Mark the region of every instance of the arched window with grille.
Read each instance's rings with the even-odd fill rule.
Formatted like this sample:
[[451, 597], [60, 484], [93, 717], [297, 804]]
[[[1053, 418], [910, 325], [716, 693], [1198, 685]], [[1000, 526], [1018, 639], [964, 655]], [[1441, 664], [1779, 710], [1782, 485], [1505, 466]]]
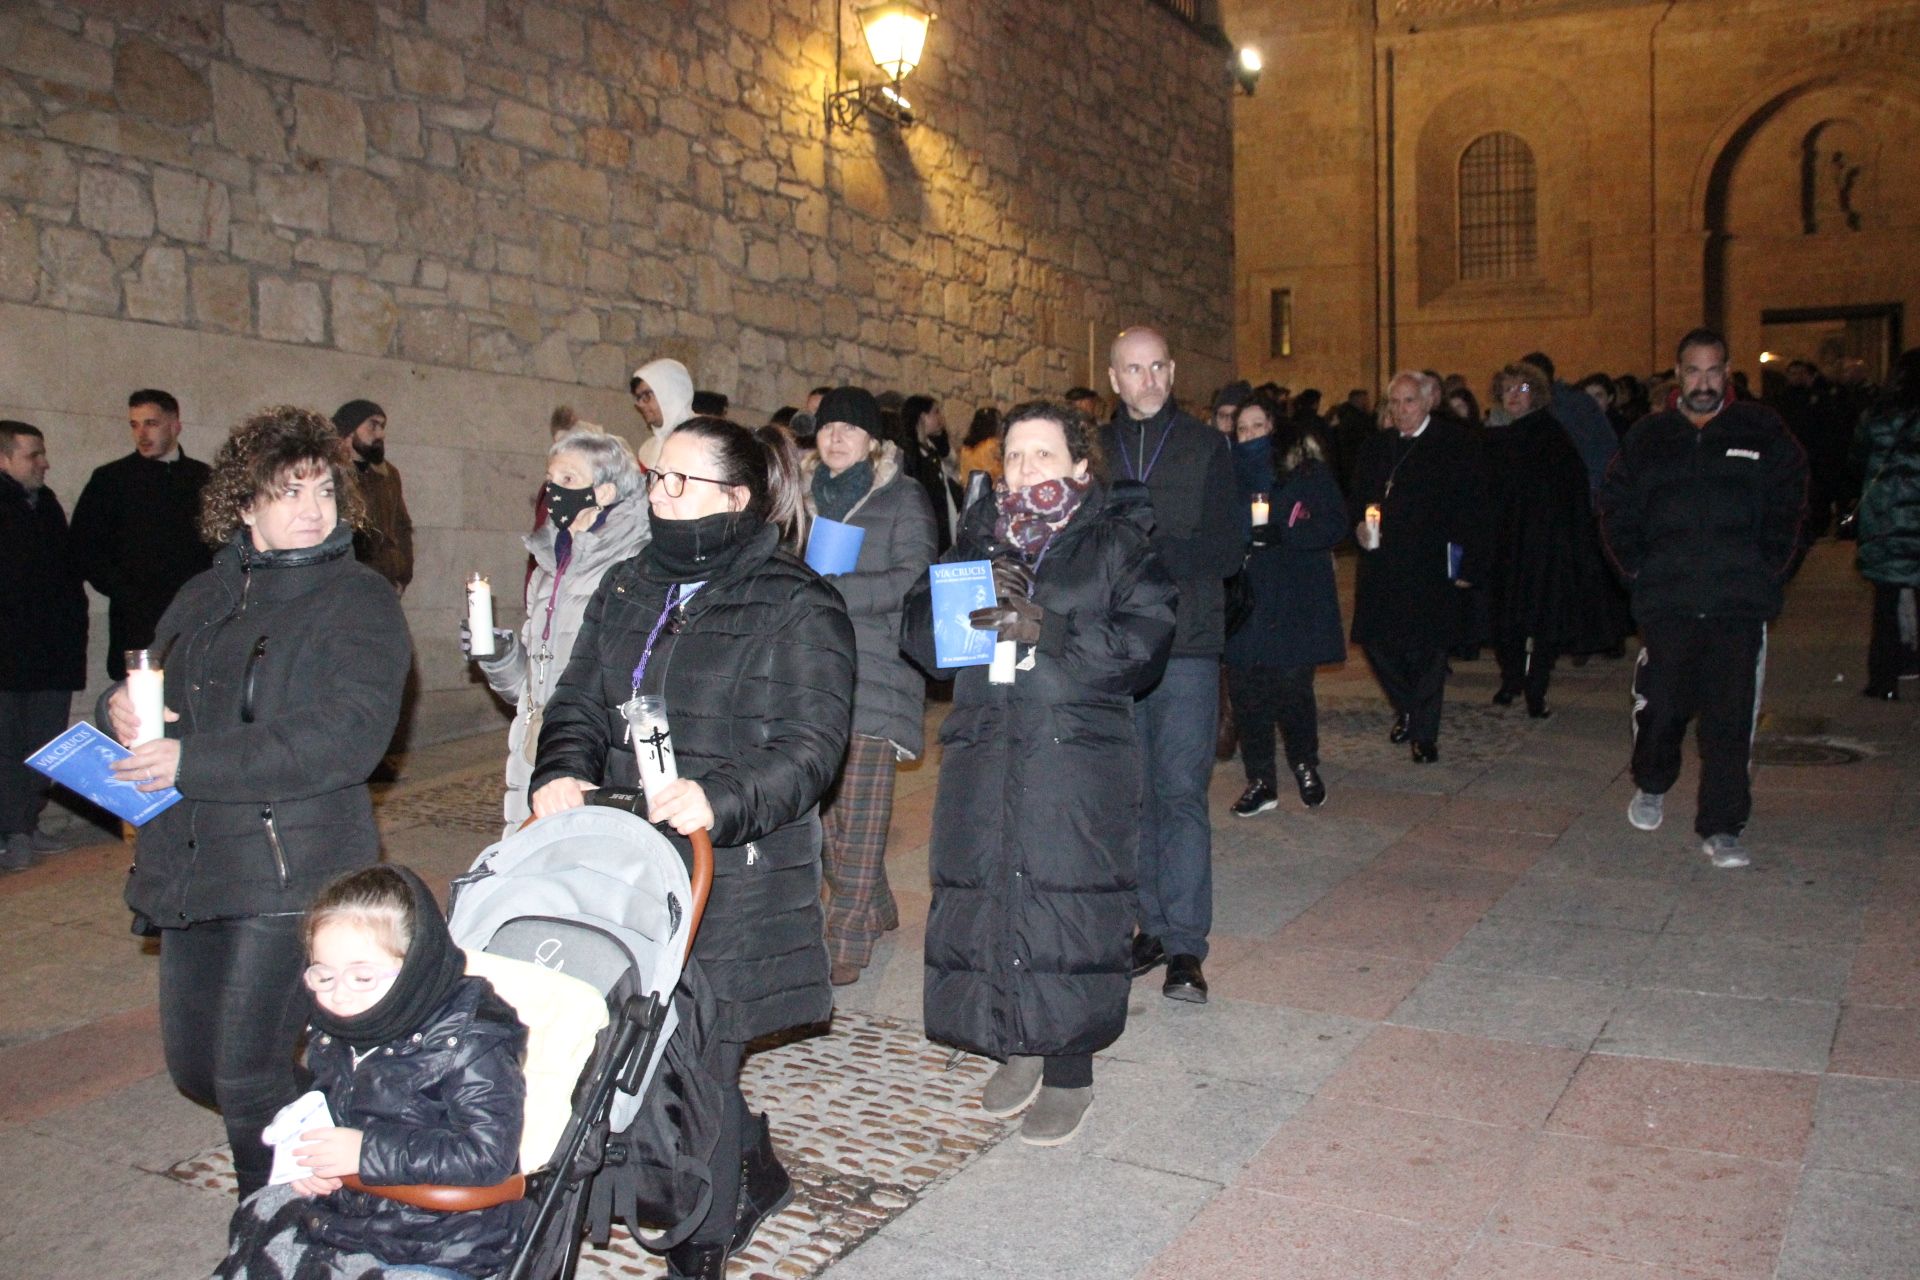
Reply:
[[1537, 176], [1534, 155], [1522, 137], [1506, 132], [1489, 132], [1472, 141], [1460, 156], [1458, 182], [1458, 258], [1460, 279], [1501, 281], [1528, 278], [1538, 272]]

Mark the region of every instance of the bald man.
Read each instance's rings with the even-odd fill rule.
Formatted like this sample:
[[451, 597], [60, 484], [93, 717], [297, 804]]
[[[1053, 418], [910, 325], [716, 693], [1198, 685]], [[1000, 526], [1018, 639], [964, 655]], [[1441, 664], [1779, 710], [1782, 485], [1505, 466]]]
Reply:
[[1138, 909], [1132, 961], [1136, 978], [1166, 963], [1165, 997], [1205, 1004], [1208, 988], [1202, 971], [1211, 925], [1211, 831], [1207, 802], [1218, 716], [1220, 657], [1225, 642], [1223, 580], [1239, 569], [1250, 532], [1248, 509], [1238, 502], [1227, 438], [1179, 409], [1172, 395], [1175, 367], [1165, 337], [1149, 327], [1123, 330], [1110, 349], [1109, 377], [1121, 405], [1102, 432], [1102, 444], [1114, 483], [1143, 483], [1151, 495], [1154, 524], [1150, 544], [1179, 587], [1175, 638], [1164, 676], [1152, 690], [1135, 701], [1134, 720], [1147, 785], [1143, 797], [1138, 858]]

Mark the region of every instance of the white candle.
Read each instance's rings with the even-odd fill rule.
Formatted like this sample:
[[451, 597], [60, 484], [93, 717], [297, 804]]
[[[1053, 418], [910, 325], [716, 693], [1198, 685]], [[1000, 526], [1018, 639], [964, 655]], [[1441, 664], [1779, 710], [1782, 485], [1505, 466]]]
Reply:
[[129, 669], [127, 676], [127, 688], [139, 725], [132, 745], [136, 746], [164, 737], [164, 692], [163, 669], [155, 667], [142, 669]]
[[1365, 508], [1364, 519], [1368, 534], [1367, 549], [1376, 549], [1380, 546], [1381, 508], [1378, 504], [1370, 504]]
[[988, 673], [989, 683], [1006, 685], [1014, 683], [1017, 657], [1017, 642], [1008, 640], [997, 640]]
[[493, 606], [489, 581], [482, 573], [476, 572], [471, 575], [467, 587], [468, 626], [470, 634], [470, 653], [475, 658], [493, 656], [496, 651], [493, 629]]
[[632, 746], [635, 752], [644, 793], [651, 804], [662, 787], [678, 778], [677, 764], [670, 737], [665, 697], [658, 695], [640, 695], [621, 708], [630, 725]]
[[1253, 526], [1258, 527], [1268, 525], [1270, 518], [1270, 503], [1267, 493], [1253, 494], [1251, 505], [1251, 521]]

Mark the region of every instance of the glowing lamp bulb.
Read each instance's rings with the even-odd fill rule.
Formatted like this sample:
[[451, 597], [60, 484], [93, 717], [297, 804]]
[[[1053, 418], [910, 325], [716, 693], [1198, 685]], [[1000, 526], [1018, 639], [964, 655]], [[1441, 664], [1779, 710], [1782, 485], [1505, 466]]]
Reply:
[[888, 0], [859, 10], [857, 14], [872, 59], [891, 80], [898, 81], [912, 73], [921, 59], [932, 14], [911, 0]]

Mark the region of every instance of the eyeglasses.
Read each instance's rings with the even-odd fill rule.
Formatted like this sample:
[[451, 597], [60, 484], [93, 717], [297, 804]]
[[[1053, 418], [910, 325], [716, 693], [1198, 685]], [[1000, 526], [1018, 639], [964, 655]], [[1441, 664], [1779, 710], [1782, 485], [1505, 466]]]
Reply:
[[651, 471], [647, 477], [647, 489], [650, 494], [656, 483], [664, 488], [668, 497], [676, 499], [683, 496], [687, 480], [696, 480], [726, 488], [734, 487], [726, 481], [671, 471]]
[[339, 985], [356, 994], [366, 994], [377, 990], [400, 973], [399, 968], [380, 970], [364, 966], [353, 966], [339, 973], [323, 965], [314, 964], [303, 971], [302, 978], [307, 988], [318, 993], [327, 993]]

